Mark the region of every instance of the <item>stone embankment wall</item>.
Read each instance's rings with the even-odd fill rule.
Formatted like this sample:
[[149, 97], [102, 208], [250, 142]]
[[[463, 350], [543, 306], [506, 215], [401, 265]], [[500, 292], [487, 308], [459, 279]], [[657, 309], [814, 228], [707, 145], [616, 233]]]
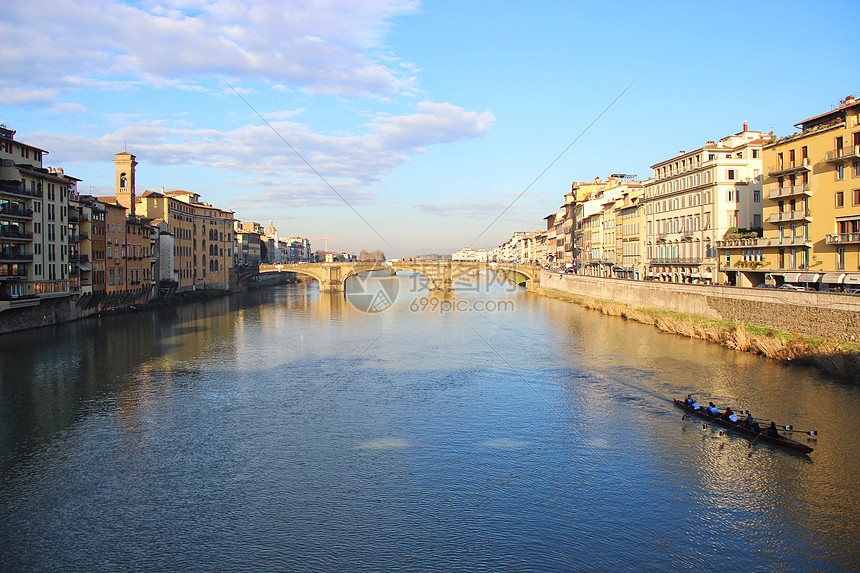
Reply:
[[574, 295], [623, 304], [671, 311], [714, 319], [774, 329], [801, 335], [824, 338], [842, 342], [860, 342], [860, 296], [823, 292], [786, 291], [771, 289], [694, 285], [589, 277], [544, 271], [541, 276], [541, 288], [556, 290]]
[[85, 315], [74, 303], [71, 297], [60, 297], [52, 299], [43, 299], [38, 306], [9, 310], [0, 313], [0, 334], [4, 334], [39, 327], [53, 325], [78, 319]]

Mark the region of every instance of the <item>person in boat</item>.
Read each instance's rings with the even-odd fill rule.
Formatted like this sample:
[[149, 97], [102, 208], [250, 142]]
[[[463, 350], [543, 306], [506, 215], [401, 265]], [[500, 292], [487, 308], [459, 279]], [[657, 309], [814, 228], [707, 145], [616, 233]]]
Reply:
[[693, 410], [697, 412], [701, 410], [701, 407], [698, 401], [697, 400], [693, 400], [691, 407]]
[[713, 402], [709, 402], [709, 404], [707, 408], [708, 413], [712, 416], [717, 416], [719, 415], [719, 411], [717, 407], [715, 406]]
[[691, 394], [688, 394], [685, 400], [685, 402], [686, 406], [691, 407], [692, 407], [693, 401]]
[[770, 426], [765, 430], [765, 434], [770, 437], [780, 437], [777, 427], [775, 423], [776, 422], [771, 422]]
[[757, 433], [761, 433], [761, 428], [756, 419], [750, 414], [744, 419], [743, 426]]
[[730, 407], [727, 407], [725, 411], [721, 416], [722, 418], [732, 422], [733, 423], [737, 424], [739, 419], [736, 413], [733, 412]]

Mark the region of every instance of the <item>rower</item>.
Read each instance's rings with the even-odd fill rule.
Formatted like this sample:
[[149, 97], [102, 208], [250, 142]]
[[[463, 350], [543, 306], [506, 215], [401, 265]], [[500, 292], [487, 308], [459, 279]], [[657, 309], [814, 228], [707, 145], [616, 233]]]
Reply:
[[765, 430], [765, 434], [768, 436], [773, 437], [781, 437], [779, 433], [776, 425], [775, 422], [771, 422], [770, 426]]
[[709, 404], [707, 408], [708, 412], [711, 416], [717, 416], [719, 415], [719, 411], [717, 407], [715, 406], [713, 402], [709, 402]]
[[722, 417], [736, 424], [737, 424], [739, 419], [737, 415], [732, 411], [730, 407], [727, 407], [725, 411], [722, 415]]
[[693, 401], [691, 394], [688, 394], [685, 400], [685, 404], [689, 407], [692, 407]]
[[757, 433], [761, 433], [761, 428], [756, 419], [750, 414], [745, 418], [743, 423], [745, 427]]

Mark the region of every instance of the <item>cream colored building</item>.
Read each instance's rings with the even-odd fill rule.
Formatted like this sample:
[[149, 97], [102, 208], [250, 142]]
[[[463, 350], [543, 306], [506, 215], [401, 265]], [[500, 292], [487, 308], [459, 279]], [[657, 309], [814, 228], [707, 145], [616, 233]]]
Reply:
[[745, 123], [742, 131], [715, 142], [709, 141], [702, 147], [690, 152], [680, 151], [677, 156], [652, 165], [652, 178], [645, 183], [645, 227], [648, 271], [647, 278], [671, 282], [700, 283], [734, 282], [736, 278], [731, 269], [721, 275], [718, 266], [717, 242], [729, 235], [748, 233], [756, 235], [762, 227], [762, 147], [771, 138], [761, 132], [751, 131]]
[[13, 139], [15, 131], [0, 125], [0, 311], [38, 305], [42, 299], [69, 296], [72, 292], [72, 281], [69, 254], [69, 202], [76, 192], [77, 179], [64, 174], [63, 168], [42, 167], [43, 158], [49, 152]]
[[724, 268], [742, 277], [741, 284], [792, 284], [808, 288], [829, 289], [860, 288], [860, 102], [850, 95], [837, 108], [802, 121], [796, 124], [800, 131], [789, 136], [780, 138], [764, 147], [764, 160], [767, 171], [764, 186], [764, 237], [727, 240], [720, 245]]
[[625, 198], [631, 194], [641, 193], [642, 186], [628, 175], [611, 176], [600, 188], [592, 188], [589, 198], [582, 200], [577, 197], [574, 215], [576, 222], [576, 257], [572, 264], [578, 274], [600, 277], [614, 277], [627, 278], [628, 274], [623, 268], [623, 233], [619, 236], [617, 207], [624, 205]]

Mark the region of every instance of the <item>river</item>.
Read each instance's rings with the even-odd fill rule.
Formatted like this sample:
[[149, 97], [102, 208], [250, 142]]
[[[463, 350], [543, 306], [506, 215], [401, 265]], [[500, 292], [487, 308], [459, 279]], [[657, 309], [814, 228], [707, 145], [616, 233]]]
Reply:
[[[361, 312], [341, 294], [319, 293], [315, 283], [291, 285], [143, 313], [104, 317], [0, 337], [0, 571], [640, 571], [644, 570], [843, 571], [860, 569], [860, 458], [854, 448], [860, 431], [860, 387], [830, 381], [817, 372], [678, 337], [489, 280], [487, 275], [447, 299], [429, 295], [413, 277], [401, 277], [391, 306], [381, 312]], [[670, 399], [690, 394], [819, 433], [810, 455], [799, 455], [732, 436], [683, 418]]]

